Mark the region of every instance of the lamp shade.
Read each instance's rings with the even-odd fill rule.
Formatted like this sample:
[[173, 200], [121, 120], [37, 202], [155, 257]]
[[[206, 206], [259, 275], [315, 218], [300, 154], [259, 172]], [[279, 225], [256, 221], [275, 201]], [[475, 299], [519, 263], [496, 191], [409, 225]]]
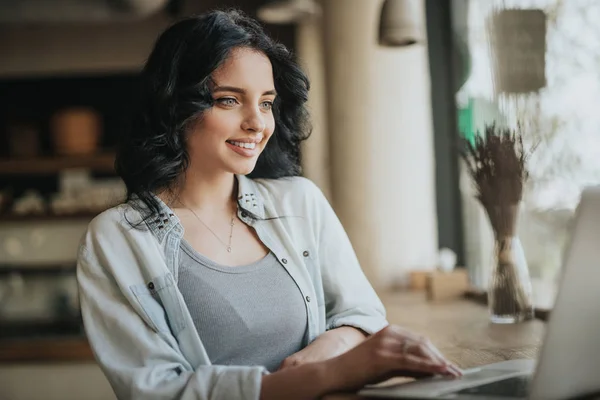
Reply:
[[307, 18], [318, 16], [321, 14], [321, 6], [314, 0], [273, 0], [258, 8], [257, 13], [258, 19], [264, 22], [274, 24], [291, 24]]
[[385, 0], [382, 6], [381, 11], [379, 28], [379, 44], [384, 46], [401, 47], [416, 44], [424, 41], [424, 31], [422, 13], [420, 7], [422, 0]]
[[536, 93], [546, 86], [546, 66], [545, 62], [547, 45], [546, 40], [547, 24], [545, 11], [541, 9], [505, 9], [496, 11], [492, 14], [488, 24], [492, 54], [492, 61], [491, 65], [493, 74], [495, 89], [497, 93], [516, 94]]

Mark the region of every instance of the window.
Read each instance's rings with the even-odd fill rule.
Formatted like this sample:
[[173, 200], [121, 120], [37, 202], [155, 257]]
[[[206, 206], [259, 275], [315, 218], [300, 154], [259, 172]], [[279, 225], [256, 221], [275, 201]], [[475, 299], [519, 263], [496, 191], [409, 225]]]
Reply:
[[[484, 124], [494, 120], [512, 127], [520, 120], [529, 143], [540, 141], [529, 162], [530, 177], [527, 187], [519, 222], [519, 235], [526, 253], [531, 276], [534, 281], [554, 282], [558, 275], [569, 234], [569, 224], [583, 187], [600, 183], [600, 115], [597, 111], [600, 106], [600, 27], [597, 22], [600, 16], [600, 2], [589, 0], [470, 0], [466, 28], [458, 31], [458, 40], [466, 44], [469, 56], [470, 74], [456, 95], [460, 128], [466, 135], [483, 130]], [[534, 94], [510, 96], [495, 94], [492, 74], [494, 58], [490, 50], [487, 20], [494, 10], [508, 8], [527, 9], [540, 8], [546, 13], [546, 51], [545, 64], [546, 86]], [[492, 253], [492, 234], [486, 215], [474, 198], [468, 175], [462, 169], [460, 178], [463, 201], [466, 259], [473, 283], [481, 288], [486, 288]]]

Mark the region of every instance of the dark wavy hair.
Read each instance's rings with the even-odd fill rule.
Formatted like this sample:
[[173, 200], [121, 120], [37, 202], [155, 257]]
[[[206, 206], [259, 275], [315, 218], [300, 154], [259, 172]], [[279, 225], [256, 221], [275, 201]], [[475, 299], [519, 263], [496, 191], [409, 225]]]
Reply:
[[278, 95], [273, 106], [275, 129], [249, 178], [279, 178], [300, 175], [300, 143], [310, 135], [311, 128], [305, 104], [308, 98], [309, 80], [286, 47], [276, 42], [267, 35], [259, 23], [238, 10], [218, 10], [186, 18], [172, 25], [159, 36], [141, 74], [140, 103], [132, 121], [132, 127], [122, 136], [118, 147], [115, 168], [127, 187], [127, 202], [137, 196], [149, 209], [149, 216], [158, 212], [159, 206], [153, 194], [172, 187], [189, 165], [189, 157], [185, 144], [186, 127], [191, 120], [201, 117], [202, 113], [213, 106], [211, 74], [226, 60], [234, 48], [250, 48], [265, 54], [272, 64], [275, 87]]

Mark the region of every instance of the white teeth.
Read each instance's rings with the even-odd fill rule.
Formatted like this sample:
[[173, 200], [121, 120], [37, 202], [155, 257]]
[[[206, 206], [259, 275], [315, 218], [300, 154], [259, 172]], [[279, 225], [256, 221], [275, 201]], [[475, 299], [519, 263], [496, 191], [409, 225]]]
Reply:
[[228, 143], [230, 143], [239, 147], [249, 149], [253, 149], [256, 147], [256, 143], [248, 143], [231, 141]]

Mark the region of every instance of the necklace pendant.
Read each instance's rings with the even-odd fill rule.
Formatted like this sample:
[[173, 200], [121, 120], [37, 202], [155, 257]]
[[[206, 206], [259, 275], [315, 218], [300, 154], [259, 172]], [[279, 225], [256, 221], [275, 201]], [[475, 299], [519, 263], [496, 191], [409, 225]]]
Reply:
[[232, 250], [230, 246], [227, 247], [227, 252], [231, 253]]

